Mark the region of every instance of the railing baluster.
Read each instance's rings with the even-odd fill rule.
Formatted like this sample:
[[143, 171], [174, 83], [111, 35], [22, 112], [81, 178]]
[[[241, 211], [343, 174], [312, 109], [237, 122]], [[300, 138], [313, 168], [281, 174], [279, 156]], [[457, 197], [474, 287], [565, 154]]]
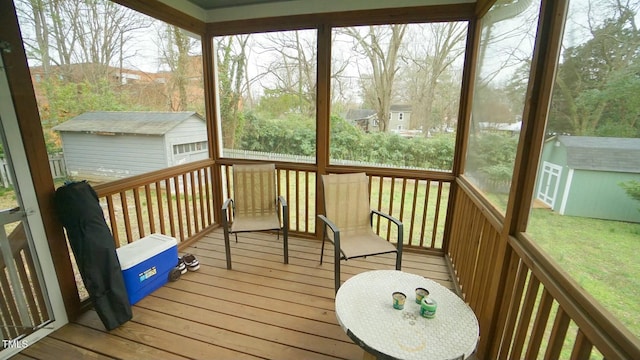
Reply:
[[133, 190], [134, 201], [135, 207], [135, 211], [137, 223], [138, 228], [139, 238], [143, 238], [145, 236], [144, 225], [142, 218], [142, 214], [139, 188], [135, 187]]
[[174, 186], [176, 202], [176, 207], [178, 224], [178, 228], [179, 238], [181, 242], [184, 238], [184, 226], [181, 197], [180, 180], [178, 176], [173, 177], [174, 182]]
[[158, 216], [159, 220], [160, 232], [164, 234], [165, 232], [165, 228], [164, 207], [164, 203], [162, 199], [162, 187], [160, 181], [156, 181], [155, 184], [156, 199], [156, 203], [158, 210]]
[[563, 347], [570, 321], [569, 317], [560, 306], [558, 306], [556, 315], [554, 323], [550, 336], [548, 337], [549, 341], [545, 355], [544, 360], [558, 359], [562, 351]]
[[570, 360], [586, 360], [590, 359], [590, 357], [593, 346], [589, 341], [582, 331], [579, 328], [578, 330], [576, 338]]
[[[197, 233], [200, 231], [200, 226], [198, 216], [198, 205], [196, 193], [196, 185], [195, 180], [197, 172], [190, 172], [191, 195], [190, 194], [193, 213], [194, 232]], [[190, 232], [189, 236], [193, 235]]]
[[[300, 199], [299, 182], [299, 174], [300, 172], [296, 170], [295, 173], [295, 210], [296, 214], [299, 214], [298, 210], [300, 207]], [[299, 216], [295, 216], [295, 230], [298, 231], [300, 230], [300, 221]]]
[[199, 169], [197, 172], [198, 176], [197, 178], [198, 190], [197, 192], [198, 196], [200, 211], [200, 224], [202, 229], [207, 227], [205, 211], [203, 184], [205, 175], [206, 173], [205, 169]]
[[172, 183], [171, 179], [165, 179], [165, 189], [167, 196], [168, 216], [171, 236], [175, 238], [176, 236], [176, 227], [174, 215], [173, 200], [173, 196], [174, 191], [172, 189]]
[[114, 240], [116, 248], [120, 246], [119, 234], [118, 230], [117, 221], [115, 214], [113, 199], [113, 195], [108, 195], [110, 196], [106, 196], [107, 205], [109, 217], [109, 221], [111, 226], [112, 235], [114, 238]]
[[144, 186], [145, 192], [145, 197], [147, 205], [147, 210], [148, 216], [147, 216], [149, 223], [149, 229], [150, 233], [156, 233], [155, 222], [153, 207], [153, 201], [151, 195], [151, 188], [149, 184], [148, 184]]
[[413, 238], [414, 236], [414, 231], [416, 211], [417, 202], [419, 187], [419, 180], [415, 179], [413, 181], [414, 186], [413, 191], [413, 197], [412, 201], [410, 221], [409, 228], [409, 234], [408, 245], [412, 245]]
[[121, 193], [120, 191], [120, 198], [122, 207], [122, 211], [125, 229], [126, 239], [127, 239], [127, 243], [131, 243], [133, 240], [133, 238], [131, 230], [131, 225], [129, 215], [128, 205], [126, 191], [122, 191]]
[[549, 318], [550, 311], [553, 303], [553, 299], [545, 288], [543, 288], [541, 297], [533, 327], [528, 346], [525, 358], [530, 359], [537, 358], [539, 353], [542, 341]]
[[[182, 182], [182, 186], [184, 202], [184, 210], [185, 220], [187, 231], [187, 237], [190, 237], [192, 233], [191, 218], [189, 203], [189, 193], [188, 189], [189, 187], [189, 183], [187, 180], [187, 174], [182, 174], [181, 176]], [[185, 239], [184, 235], [181, 239]]]
[[205, 175], [204, 179], [206, 199], [208, 225], [213, 224], [214, 212], [213, 213], [211, 193], [212, 181], [211, 183], [213, 168], [211, 167], [206, 167], [204, 170]]
[[439, 222], [440, 209], [442, 198], [443, 183], [442, 182], [438, 182], [438, 190], [436, 200], [436, 204], [434, 217], [434, 221], [432, 225], [432, 234], [431, 247], [434, 248], [436, 247], [435, 243], [436, 241], [438, 224]]
[[[314, 232], [315, 230], [315, 216], [310, 217], [310, 199], [312, 199], [310, 192], [310, 188], [314, 189], [313, 193], [315, 194], [315, 188], [316, 190], [315, 184], [318, 179], [314, 176], [315, 181], [311, 182], [310, 177], [311, 172], [305, 171], [305, 193], [306, 197], [305, 204], [305, 231], [310, 233], [310, 225], [314, 224]], [[313, 202], [314, 209], [313, 213], [316, 213], [315, 201], [315, 197], [313, 197], [314, 201]], [[310, 186], [309, 184], [313, 184]]]

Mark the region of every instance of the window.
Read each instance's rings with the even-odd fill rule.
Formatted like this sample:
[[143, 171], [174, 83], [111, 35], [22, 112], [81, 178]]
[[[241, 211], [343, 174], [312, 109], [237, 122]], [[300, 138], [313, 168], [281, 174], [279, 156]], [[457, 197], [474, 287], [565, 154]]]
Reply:
[[455, 126], [458, 116], [464, 52], [468, 27], [466, 22], [381, 25], [334, 28], [332, 37], [331, 112], [330, 137], [330, 164], [343, 164], [353, 166], [390, 166], [398, 168], [416, 168], [447, 172], [452, 170], [456, 134], [445, 132], [446, 128]]
[[570, 275], [636, 336], [640, 338], [640, 308], [637, 298], [637, 290], [640, 286], [640, 268], [638, 264], [638, 242], [640, 231], [640, 123], [636, 120], [640, 110], [637, 94], [640, 90], [637, 31], [633, 31], [638, 20], [640, 5], [638, 1], [624, 2], [585, 0], [570, 0], [547, 125], [536, 182], [533, 202], [526, 233]]
[[176, 154], [194, 153], [197, 152], [206, 151], [208, 148], [208, 143], [204, 141], [202, 142], [198, 142], [182, 144], [173, 145], [173, 153]]
[[317, 32], [313, 29], [214, 37], [215, 65], [218, 77], [217, 85], [221, 131], [222, 155], [226, 157], [234, 157], [315, 163], [316, 149], [316, 50]]
[[[177, 128], [184, 124], [206, 135], [205, 109], [202, 60], [202, 46], [200, 37], [175, 26], [152, 18], [110, 1], [80, 1], [64, 0], [38, 4], [27, 1], [16, 1], [17, 12], [26, 47], [28, 51], [28, 64], [34, 77], [33, 86], [36, 94], [46, 142], [51, 155], [62, 153], [67, 171], [53, 174], [55, 178], [64, 177], [65, 173], [79, 180], [90, 178], [96, 182], [118, 179], [166, 168], [168, 155], [157, 129], [150, 124], [157, 120], [157, 127], [171, 123]], [[91, 46], [97, 43], [101, 44], [97, 50]], [[140, 133], [143, 128], [150, 133]], [[52, 163], [51, 169], [59, 169]], [[131, 157], [132, 151], [139, 155]]]
[[[487, 15], [483, 19], [479, 58], [477, 64], [472, 113], [472, 122], [469, 135], [464, 176], [480, 189], [499, 211], [505, 212], [510, 189], [518, 142], [520, 125], [519, 120], [523, 114], [530, 67], [541, 0], [534, 0], [525, 8], [519, 7], [507, 0], [498, 0]], [[509, 7], [513, 9], [511, 17], [504, 18], [502, 15], [509, 13]], [[500, 16], [491, 16], [493, 10]]]

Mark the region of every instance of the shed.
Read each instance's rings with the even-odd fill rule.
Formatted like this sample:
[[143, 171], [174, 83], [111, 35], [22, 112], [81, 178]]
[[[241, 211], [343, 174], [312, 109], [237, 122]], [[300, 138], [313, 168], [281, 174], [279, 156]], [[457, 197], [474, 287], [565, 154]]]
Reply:
[[640, 181], [640, 138], [621, 138], [570, 136], [556, 136], [546, 141], [543, 147], [536, 188], [536, 197], [559, 214], [631, 222], [640, 222], [640, 202], [631, 198], [619, 184], [631, 180]]
[[206, 122], [202, 116], [195, 112], [86, 112], [52, 128], [60, 133], [67, 171], [71, 176], [93, 179], [114, 179], [127, 177], [165, 168], [184, 163], [208, 158], [208, 148]]

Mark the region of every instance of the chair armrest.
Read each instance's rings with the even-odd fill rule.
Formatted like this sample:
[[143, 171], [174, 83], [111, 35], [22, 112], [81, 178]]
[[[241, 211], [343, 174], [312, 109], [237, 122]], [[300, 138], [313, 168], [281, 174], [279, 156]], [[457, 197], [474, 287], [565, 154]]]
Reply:
[[330, 220], [325, 216], [323, 215], [318, 215], [318, 217], [321, 221], [325, 223], [325, 225], [329, 227], [334, 235], [337, 234], [339, 235], [340, 231], [338, 227]]
[[390, 215], [374, 209], [372, 209], [371, 212], [371, 216], [373, 219], [373, 214], [383, 217], [389, 220], [394, 223], [398, 226], [402, 226], [403, 225], [401, 221]]
[[281, 206], [286, 207], [288, 206], [286, 200], [283, 196], [279, 195], [281, 196], [278, 196], [278, 201], [280, 202]]
[[394, 223], [398, 228], [398, 235], [397, 248], [401, 253], [403, 246], [404, 237], [403, 230], [403, 223], [394, 217], [390, 215], [374, 209], [372, 209], [371, 212], [371, 223], [373, 223], [373, 215], [375, 214], [379, 216], [383, 217]]
[[232, 209], [233, 207], [233, 199], [229, 198], [223, 204], [222, 209], [223, 211], [227, 211], [228, 208], [231, 203]]
[[[284, 228], [288, 229], [289, 221], [288, 206], [286, 200], [283, 196], [278, 196], [278, 201], [280, 204], [282, 208], [283, 226]], [[278, 216], [280, 217], [280, 212], [278, 212]]]
[[233, 200], [230, 198], [223, 203], [222, 210], [223, 214], [222, 215], [223, 225], [226, 226], [228, 222], [228, 218], [229, 214], [228, 213], [229, 206], [230, 204], [233, 211], [234, 204]]

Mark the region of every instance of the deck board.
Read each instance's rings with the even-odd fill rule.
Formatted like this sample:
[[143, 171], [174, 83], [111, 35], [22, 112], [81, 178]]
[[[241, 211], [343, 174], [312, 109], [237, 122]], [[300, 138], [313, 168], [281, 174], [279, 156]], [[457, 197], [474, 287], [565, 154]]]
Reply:
[[[107, 333], [94, 310], [83, 314], [80, 318], [26, 349], [12, 359], [43, 359], [67, 357], [96, 359], [362, 359], [363, 351], [348, 338], [337, 323], [334, 310], [333, 268], [333, 246], [327, 243], [323, 265], [319, 264], [321, 242], [289, 236], [289, 264], [283, 264], [282, 244], [273, 233], [248, 233], [239, 235], [237, 244], [233, 238], [231, 246], [233, 270], [226, 270], [222, 230], [215, 230], [184, 251], [195, 254], [201, 263], [201, 270], [183, 275], [180, 280], [165, 285], [135, 305], [133, 320]], [[407, 252], [403, 256], [403, 270], [431, 278], [447, 287], [452, 288], [452, 283], [443, 257]], [[342, 261], [342, 280], [367, 270], [394, 268], [395, 260], [393, 254]]]

